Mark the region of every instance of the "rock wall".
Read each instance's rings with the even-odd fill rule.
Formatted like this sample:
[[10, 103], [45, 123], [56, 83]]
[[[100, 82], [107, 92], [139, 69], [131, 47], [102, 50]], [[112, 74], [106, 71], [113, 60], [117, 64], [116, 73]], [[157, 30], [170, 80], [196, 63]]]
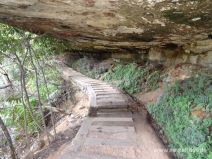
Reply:
[[153, 61], [154, 61], [167, 65], [167, 66], [174, 65], [181, 63], [188, 63], [200, 65], [208, 67], [212, 67], [212, 40], [200, 40], [193, 43], [181, 46], [182, 47], [177, 47], [163, 48], [155, 47], [151, 48], [148, 54], [150, 60]]
[[[150, 50], [148, 55], [151, 60], [161, 61], [166, 61], [171, 64], [173, 60], [166, 60], [176, 58], [174, 63], [179, 63], [176, 61], [189, 61], [193, 63], [197, 63], [207, 65], [211, 65], [211, 48], [212, 28], [212, 5], [211, 0], [123, 0], [0, 0], [0, 22], [6, 23], [40, 34], [47, 33], [63, 39], [68, 39], [71, 43], [72, 50], [96, 53], [132, 53], [146, 53], [146, 50]], [[146, 54], [140, 56], [146, 57]]]

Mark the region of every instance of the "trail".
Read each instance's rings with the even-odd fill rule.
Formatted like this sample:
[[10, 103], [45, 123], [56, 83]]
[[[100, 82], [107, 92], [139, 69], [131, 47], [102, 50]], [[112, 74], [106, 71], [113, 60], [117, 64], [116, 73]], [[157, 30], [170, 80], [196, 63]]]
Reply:
[[170, 159], [167, 152], [164, 152], [165, 148], [150, 125], [147, 121], [145, 112], [131, 112], [130, 108], [133, 104], [133, 100], [128, 96], [119, 90], [102, 81], [89, 78], [67, 67], [62, 68], [64, 78], [67, 80], [72, 82], [88, 95], [90, 104], [89, 111], [89, 116], [84, 121], [75, 138], [69, 143], [64, 145], [56, 152], [49, 157], [49, 159]]

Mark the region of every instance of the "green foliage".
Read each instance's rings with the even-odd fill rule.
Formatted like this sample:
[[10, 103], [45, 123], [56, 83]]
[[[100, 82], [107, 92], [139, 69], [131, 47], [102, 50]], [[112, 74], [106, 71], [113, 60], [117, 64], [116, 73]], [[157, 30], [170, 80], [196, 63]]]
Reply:
[[[153, 118], [157, 121], [162, 128], [164, 132], [170, 143], [170, 147], [178, 150], [183, 149], [190, 149], [184, 152], [177, 151], [177, 155], [181, 158], [188, 159], [210, 159], [211, 155], [210, 151], [212, 150], [212, 136], [209, 130], [212, 125], [212, 120], [210, 116], [212, 112], [212, 77], [205, 75], [198, 75], [188, 79], [184, 81], [179, 81], [173, 86], [167, 88], [163, 96], [159, 99], [158, 103], [148, 106], [148, 111], [152, 114]], [[191, 114], [196, 108], [207, 115], [204, 116], [196, 116]], [[192, 149], [197, 151], [191, 152]]]
[[72, 63], [71, 67], [85, 75], [89, 77], [97, 79], [103, 76], [103, 80], [107, 81], [124, 90], [131, 94], [139, 92], [142, 90], [148, 91], [149, 90], [153, 90], [157, 88], [158, 88], [158, 83], [160, 80], [160, 70], [158, 70], [147, 64], [144, 66], [139, 66], [135, 63], [124, 64], [122, 63], [115, 63], [111, 66], [109, 70], [108, 70], [103, 66], [105, 65], [96, 64], [94, 60], [84, 57]]
[[[15, 52], [13, 51], [20, 53], [24, 52], [22, 45], [21, 46], [22, 42], [21, 39], [23, 38], [24, 32], [20, 30], [14, 28], [3, 24], [0, 24], [0, 54], [2, 51], [2, 53], [11, 52]], [[0, 55], [1, 57], [1, 54]]]
[[[40, 97], [41, 95], [42, 100], [47, 100], [48, 98], [48, 93], [50, 94], [58, 89], [58, 85], [62, 84], [61, 83], [61, 78], [59, 73], [57, 69], [55, 68], [56, 69], [48, 68], [46, 66], [45, 71], [45, 75], [46, 79], [48, 82], [48, 92], [46, 88], [45, 82], [41, 77], [39, 87], [40, 93]], [[36, 90], [37, 91], [35, 80], [33, 75], [32, 77], [28, 78], [27, 83], [28, 89], [32, 94], [36, 94]]]
[[33, 34], [31, 35], [32, 39], [32, 46], [35, 52], [36, 52], [37, 58], [48, 55], [52, 55], [64, 53], [66, 49], [67, 50], [69, 46], [69, 45], [68, 41], [56, 39], [49, 35], [39, 36]]
[[160, 80], [160, 71], [158, 70], [154, 70], [156, 71], [152, 70], [154, 71], [148, 75], [150, 76], [147, 76], [146, 82], [146, 86], [148, 89], [149, 90], [154, 90], [158, 88], [158, 83]]
[[62, 53], [68, 48], [69, 44], [67, 41], [63, 40], [59, 40], [50, 36], [51, 35], [45, 34], [41, 36], [28, 32], [3, 24], [0, 23], [0, 62], [2, 58], [3, 58], [2, 53], [7, 53], [8, 55], [14, 52], [15, 52], [19, 55], [24, 56], [25, 52], [25, 47], [24, 49], [23, 45], [26, 45], [26, 40], [29, 40], [30, 43], [33, 51], [36, 53], [36, 57], [39, 58], [44, 57], [42, 56], [57, 54]]
[[[36, 88], [35, 77], [35, 70], [33, 66], [37, 67], [40, 94], [42, 99], [41, 103], [45, 103], [48, 99], [48, 95], [41, 69], [42, 67], [45, 74], [46, 79], [48, 83], [48, 89], [49, 93], [54, 92], [60, 84], [59, 74], [56, 68], [52, 66], [49, 56], [64, 52], [68, 47], [69, 43], [67, 41], [61, 40], [56, 39], [46, 34], [42, 35], [37, 35], [27, 32], [21, 30], [4, 24], [0, 24], [0, 66], [5, 69], [9, 76], [14, 88], [17, 97], [9, 97], [6, 103], [0, 95], [0, 102], [4, 103], [5, 107], [0, 111], [0, 113], [3, 117], [6, 124], [7, 125], [17, 129], [20, 129], [24, 127], [24, 107], [20, 99], [21, 95], [20, 84], [20, 73], [19, 66], [24, 63], [24, 69], [26, 84], [26, 88], [28, 93], [30, 97], [30, 106], [35, 118], [39, 125], [41, 125], [41, 113], [39, 113], [37, 106], [38, 96]], [[38, 128], [27, 111], [27, 126], [30, 133], [37, 132]], [[31, 61], [31, 57], [34, 64], [34, 66]], [[17, 59], [19, 58], [21, 62]]]
[[146, 65], [142, 67], [134, 63], [126, 64], [118, 63], [116, 64], [110, 68], [108, 72], [104, 74], [104, 80], [105, 80], [112, 83], [113, 84], [126, 91], [130, 94], [136, 93], [141, 91], [142, 90], [146, 89], [147, 90], [153, 90], [157, 88], [158, 87], [158, 83], [160, 79], [160, 73], [154, 69]]
[[[7, 102], [5, 103], [5, 107], [0, 111], [0, 115], [1, 115], [4, 121], [5, 125], [11, 128], [16, 128], [17, 130], [18, 131], [22, 129], [23, 129], [24, 123], [24, 107], [21, 101], [22, 100], [12, 100], [14, 101]], [[26, 114], [27, 118], [27, 125], [28, 131], [31, 135], [32, 134], [38, 131], [39, 129], [36, 124], [34, 120], [32, 119], [28, 110], [27, 110]], [[42, 124], [41, 118], [41, 114], [36, 110], [37, 105], [37, 101], [35, 98], [31, 98], [30, 101], [32, 107], [31, 109], [33, 110], [34, 118], [35, 118], [37, 123], [40, 125]]]
[[140, 91], [140, 85], [143, 80], [142, 78], [144, 73], [140, 68], [135, 65], [137, 64], [131, 64], [125, 65], [121, 64], [117, 64], [114, 68], [109, 70], [104, 77], [104, 80], [109, 81], [110, 81], [120, 88], [127, 91], [127, 92], [131, 94]]
[[96, 71], [95, 73], [94, 66], [94, 61], [93, 59], [89, 59], [85, 57], [80, 59], [72, 63], [71, 67], [85, 75], [91, 78], [98, 78], [99, 76], [99, 75]]

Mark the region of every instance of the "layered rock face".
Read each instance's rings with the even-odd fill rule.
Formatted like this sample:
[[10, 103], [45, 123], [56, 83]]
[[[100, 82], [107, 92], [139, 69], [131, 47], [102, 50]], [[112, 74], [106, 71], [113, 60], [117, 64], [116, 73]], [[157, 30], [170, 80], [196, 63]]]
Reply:
[[207, 65], [211, 65], [212, 12], [212, 0], [125, 0], [0, 0], [0, 21], [12, 25], [40, 34], [44, 33], [48, 33], [58, 37], [70, 40], [73, 48], [72, 50], [79, 50], [100, 52], [118, 52], [122, 53], [131, 52], [136, 52], [140, 53], [147, 52], [150, 59], [163, 61], [173, 56], [182, 61], [188, 61]]
[[212, 40], [210, 39], [208, 40], [198, 40], [189, 44], [185, 44], [180, 47], [172, 47], [164, 49], [156, 47], [157, 48], [151, 48], [149, 52], [148, 51], [148, 56], [151, 61], [157, 61], [162, 63], [168, 66], [175, 64], [184, 63], [198, 64], [203, 66], [210, 67], [212, 68]]

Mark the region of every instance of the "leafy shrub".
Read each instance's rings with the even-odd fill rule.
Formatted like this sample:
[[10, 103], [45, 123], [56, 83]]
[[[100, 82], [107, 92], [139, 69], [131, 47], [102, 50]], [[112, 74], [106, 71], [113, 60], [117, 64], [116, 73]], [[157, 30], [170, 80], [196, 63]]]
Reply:
[[122, 63], [114, 63], [109, 69], [103, 65], [105, 64], [99, 64], [98, 67], [94, 67], [96, 63], [94, 59], [90, 59], [85, 57], [80, 59], [79, 59], [72, 63], [71, 67], [85, 75], [89, 77], [97, 79], [103, 76], [103, 80], [107, 81], [124, 90], [131, 94], [139, 92], [142, 90], [147, 90], [145, 91], [152, 90], [158, 88], [158, 83], [160, 80], [160, 70], [158, 70], [147, 64], [141, 67], [135, 63], [124, 64]]
[[71, 66], [71, 67], [85, 75], [89, 76], [87, 77], [95, 78], [95, 73], [93, 69], [94, 64], [94, 60], [93, 59], [89, 59], [85, 57], [83, 58], [82, 58], [78, 60], [75, 61]]
[[[60, 74], [57, 69], [47, 68], [45, 68], [45, 74], [46, 72], [45, 76], [48, 83], [48, 88], [49, 94], [57, 90], [59, 85], [60, 85], [62, 80], [61, 79]], [[45, 83], [42, 77], [42, 75], [40, 75], [40, 79], [41, 78], [39, 82], [39, 87], [40, 95], [43, 100], [47, 100], [48, 98], [48, 93], [46, 89]], [[27, 80], [27, 84], [28, 88], [32, 95], [33, 94], [34, 96], [38, 96], [36, 95], [37, 93], [36, 85], [35, 81], [34, 76], [30, 77], [29, 75], [29, 78]]]
[[[210, 116], [212, 109], [212, 77], [205, 75], [200, 75], [198, 76], [192, 77], [184, 81], [177, 81], [175, 85], [167, 88], [163, 96], [159, 99], [158, 103], [154, 104], [148, 106], [148, 110], [164, 131], [165, 135], [168, 139], [171, 148], [177, 149], [177, 150], [190, 148], [189, 150], [181, 152], [179, 151], [176, 152], [179, 158], [190, 159], [211, 159], [212, 141], [212, 136], [210, 131], [212, 124], [212, 120]], [[206, 115], [201, 117], [192, 115], [193, 108], [198, 108]], [[191, 149], [198, 150], [193, 152], [189, 151]]]
[[104, 61], [96, 61], [95, 59], [91, 58], [84, 57], [82, 58], [81, 58], [73, 62], [70, 66], [74, 69], [91, 78], [97, 79], [101, 77], [101, 75], [105, 73], [107, 71], [110, 64], [104, 63]]
[[[21, 101], [21, 100], [15, 100], [5, 103], [5, 107], [1, 110], [0, 114], [2, 117], [5, 123], [8, 127], [15, 128], [18, 130], [23, 129], [24, 123], [24, 107]], [[38, 131], [39, 131], [39, 129], [35, 122], [31, 117], [30, 112], [27, 110], [26, 112], [28, 133], [30, 133], [32, 134]], [[34, 117], [39, 125], [42, 125], [41, 114], [35, 109], [37, 105], [37, 101], [35, 98], [31, 98], [30, 101], [30, 102], [32, 106], [31, 110], [33, 111]]]
[[126, 64], [118, 63], [116, 64], [110, 68], [108, 72], [104, 74], [104, 80], [110, 82], [115, 85], [131, 94], [139, 92], [143, 89], [150, 90], [156, 89], [158, 87], [158, 83], [160, 79], [160, 73], [147, 65], [142, 67], [134, 63]]
[[120, 88], [127, 91], [127, 92], [131, 94], [136, 92], [140, 91], [140, 87], [139, 87], [142, 81], [142, 75], [143, 73], [141, 69], [136, 66], [136, 64], [131, 64], [125, 65], [121, 64], [114, 65], [116, 66], [112, 68], [105, 74], [104, 79], [105, 80], [109, 82], [111, 82]]
[[[52, 37], [48, 35], [44, 35], [40, 36], [15, 28], [9, 26], [4, 24], [0, 24], [0, 65], [8, 74], [13, 85], [14, 90], [11, 94], [6, 95], [2, 98], [0, 93], [0, 102], [3, 105], [7, 105], [3, 108], [0, 107], [0, 113], [2, 116], [6, 125], [10, 125], [15, 128], [19, 129], [24, 127], [24, 107], [21, 102], [20, 97], [22, 94], [20, 79], [20, 63], [24, 64], [24, 72], [23, 72], [26, 82], [26, 89], [29, 95], [30, 99], [30, 108], [33, 113], [35, 119], [41, 127], [41, 113], [39, 113], [37, 106], [38, 94], [36, 90], [36, 83], [35, 72], [39, 71], [38, 72], [38, 77], [40, 93], [42, 102], [40, 103], [45, 103], [47, 99], [47, 91], [45, 87], [44, 80], [42, 74], [44, 72], [48, 86], [49, 93], [53, 92], [59, 84], [60, 79], [58, 73], [54, 67], [50, 65], [51, 61], [49, 56], [64, 52], [68, 48], [69, 44], [67, 41], [59, 40]], [[27, 110], [27, 126], [30, 133], [38, 131], [37, 127], [29, 112]], [[34, 65], [36, 68], [35, 70]]]

